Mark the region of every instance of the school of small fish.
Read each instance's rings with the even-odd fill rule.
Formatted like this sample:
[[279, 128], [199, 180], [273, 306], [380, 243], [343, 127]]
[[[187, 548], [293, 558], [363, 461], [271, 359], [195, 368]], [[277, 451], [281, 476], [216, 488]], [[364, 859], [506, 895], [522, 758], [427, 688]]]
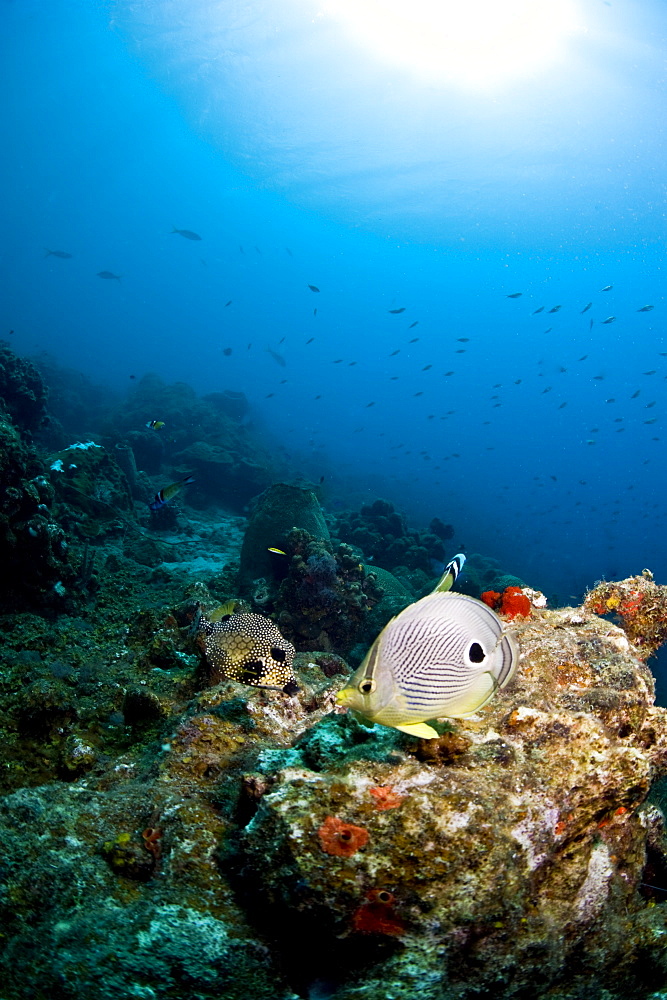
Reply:
[[[295, 351], [318, 352], [316, 391], [301, 396], [300, 406], [314, 405], [313, 425], [328, 427], [317, 411], [327, 401], [336, 408], [343, 398], [347, 412], [358, 412], [358, 423], [351, 433], [372, 435], [376, 444], [386, 433], [378, 424], [386, 412], [392, 420], [396, 411], [406, 415], [406, 439], [387, 441], [385, 464], [396, 462], [395, 469], [410, 467], [413, 482], [420, 482], [420, 466], [431, 488], [447, 486], [447, 470], [462, 457], [456, 442], [473, 414], [482, 416], [486, 404], [489, 419], [480, 421], [482, 454], [500, 450], [498, 432], [518, 415], [530, 413], [535, 421], [535, 396], [568, 419], [569, 438], [573, 446], [596, 447], [605, 434], [623, 434], [630, 429], [643, 428], [643, 442], [652, 447], [659, 446], [662, 393], [657, 385], [649, 397], [647, 378], [656, 383], [667, 376], [663, 361], [667, 352], [656, 350], [656, 367], [627, 366], [623, 384], [605, 368], [606, 344], [622, 348], [631, 313], [643, 324], [657, 307], [651, 302], [630, 303], [612, 313], [602, 304], [613, 303], [614, 284], [599, 284], [578, 302], [536, 302], [533, 290], [516, 288], [500, 292], [513, 316], [518, 308], [535, 329], [530, 352], [513, 352], [514, 377], [492, 384], [490, 392], [477, 383], [466, 407], [447, 406], [449, 381], [467, 389], [476, 373], [476, 357], [484, 361], [485, 336], [459, 336], [461, 325], [420, 336], [401, 336], [424, 324], [408, 301], [377, 301], [378, 331], [386, 325], [374, 366], [367, 359], [335, 354], [332, 335], [284, 336], [263, 350], [279, 369], [287, 369]], [[618, 521], [622, 504], [620, 493], [616, 497], [574, 498], [574, 480], [566, 491], [574, 508], [586, 505], [591, 513], [605, 513], [605, 525], [611, 529]], [[323, 367], [328, 364], [342, 371], [355, 368], [362, 376], [364, 386], [377, 386], [379, 395], [349, 394], [337, 379], [328, 378]], [[438, 436], [443, 445], [435, 451], [420, 446], [418, 420], [450, 423], [451, 430]], [[271, 391], [262, 393], [269, 406], [279, 405], [287, 392], [294, 404], [294, 379], [269, 377]], [[536, 501], [527, 513], [543, 518], [554, 514], [566, 530], [573, 518], [563, 514], [563, 504], [547, 506]], [[66, 267], [75, 254], [56, 245], [42, 249], [54, 268]], [[575, 333], [584, 353], [556, 356], [560, 345], [559, 328], [570, 339]], [[174, 227], [164, 232], [199, 246], [205, 238], [194, 230]], [[157, 510], [181, 489], [182, 483], [168, 486], [154, 497], [150, 509]], [[304, 278], [304, 295], [316, 294], [327, 309], [327, 288]], [[559, 479], [541, 467], [533, 478], [537, 490]], [[221, 361], [232, 357], [241, 345], [223, 341], [218, 350]], [[108, 284], [121, 284], [121, 273], [102, 269], [96, 275]], [[597, 421], [579, 415], [585, 395], [597, 410]], [[649, 326], [644, 342], [661, 347], [663, 334]], [[327, 443], [313, 435], [307, 446], [323, 453]], [[654, 516], [644, 500], [639, 516], [643, 519]], [[645, 452], [640, 461], [648, 466], [658, 452]], [[531, 348], [542, 339], [545, 356], [539, 357]], [[559, 326], [541, 327], [538, 320], [546, 316]], [[230, 309], [235, 299], [222, 297], [221, 309]], [[145, 424], [158, 431], [164, 423], [158, 419]], [[630, 343], [642, 343], [641, 335], [633, 330]], [[611, 393], [601, 391], [603, 382], [614, 387]], [[509, 480], [496, 488], [511, 491]], [[401, 479], [389, 467], [388, 479]], [[577, 324], [579, 316], [586, 316], [584, 328]], [[254, 252], [261, 259], [263, 250], [255, 245]], [[238, 252], [245, 257], [247, 248], [239, 245]], [[315, 307], [310, 323], [320, 315]], [[633, 481], [621, 488], [633, 491]], [[487, 427], [494, 433], [484, 441]], [[291, 248], [283, 250], [293, 260]], [[573, 419], [581, 421], [573, 431]], [[602, 409], [608, 416], [603, 424]], [[425, 403], [431, 412], [422, 412]]]

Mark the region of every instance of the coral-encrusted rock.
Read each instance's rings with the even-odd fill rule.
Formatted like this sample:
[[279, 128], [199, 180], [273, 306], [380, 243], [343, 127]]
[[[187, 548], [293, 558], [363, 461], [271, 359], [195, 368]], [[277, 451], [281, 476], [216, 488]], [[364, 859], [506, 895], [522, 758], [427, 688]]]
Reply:
[[78, 784], [52, 785], [18, 791], [0, 802], [0, 852], [2, 856], [3, 886], [0, 901], [4, 939], [0, 959], [4, 998], [16, 1000], [29, 996], [67, 997], [73, 1000], [112, 1000], [124, 998], [227, 1000], [297, 1000], [292, 991], [286, 988], [268, 953], [220, 877], [214, 850], [226, 827], [213, 807], [176, 787], [133, 780], [133, 765], [126, 764], [100, 788]]
[[17, 427], [23, 431], [35, 431], [45, 418], [48, 391], [42, 376], [33, 363], [15, 355], [6, 341], [0, 341], [0, 408], [4, 407]]
[[272, 580], [274, 575], [274, 564], [269, 548], [284, 548], [287, 543], [287, 536], [295, 527], [307, 532], [314, 539], [329, 542], [329, 531], [318, 498], [312, 490], [285, 483], [275, 483], [255, 500], [243, 542], [239, 578], [241, 589], [250, 590], [253, 582], [260, 578]]
[[603, 616], [612, 613], [620, 619], [623, 629], [644, 657], [652, 655], [659, 646], [667, 640], [667, 586], [654, 584], [651, 572], [645, 569], [641, 575], [618, 582], [602, 582], [586, 595], [585, 608]]
[[[288, 967], [298, 959], [289, 942], [298, 940], [310, 973], [338, 983], [335, 1000], [374, 1000], [388, 996], [462, 1000], [483, 995], [506, 998], [529, 996], [537, 985], [561, 999], [581, 997], [586, 989], [607, 989], [606, 998], [645, 997], [647, 985], [665, 983], [667, 916], [642, 895], [649, 831], [655, 845], [655, 808], [643, 804], [653, 780], [667, 770], [667, 711], [653, 707], [653, 677], [619, 628], [580, 609], [534, 612], [531, 619], [517, 625], [523, 652], [518, 679], [482, 713], [456, 724], [456, 754], [448, 733], [440, 755], [434, 740], [423, 763], [418, 742], [396, 735], [394, 759], [360, 759], [339, 753], [337, 768], [319, 774], [299, 766], [286, 767], [264, 795], [243, 837], [245, 891], [252, 887], [257, 906], [273, 929]], [[351, 854], [347, 844], [323, 850], [322, 829], [364, 831]], [[353, 723], [333, 717], [319, 728], [339, 729]]]
[[54, 491], [45, 473], [44, 465], [33, 447], [22, 440], [18, 430], [0, 414], [0, 525], [0, 596], [6, 608], [33, 606], [63, 608], [63, 598], [73, 583], [75, 575], [69, 563], [68, 545], [64, 530], [52, 512]]

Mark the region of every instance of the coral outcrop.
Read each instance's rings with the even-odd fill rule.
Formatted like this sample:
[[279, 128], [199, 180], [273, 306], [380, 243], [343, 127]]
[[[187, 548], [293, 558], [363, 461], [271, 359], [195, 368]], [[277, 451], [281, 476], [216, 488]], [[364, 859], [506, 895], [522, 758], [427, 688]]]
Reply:
[[287, 483], [274, 483], [253, 502], [241, 552], [241, 562], [239, 576], [239, 585], [242, 591], [248, 591], [256, 580], [263, 579], [270, 584], [276, 580], [275, 563], [270, 548], [285, 549], [289, 532], [294, 528], [302, 529], [315, 540], [329, 541], [330, 535], [318, 498], [312, 490]]
[[[104, 425], [105, 440], [111, 445], [124, 444], [132, 447], [138, 469], [152, 475], [163, 473], [168, 467], [175, 480], [192, 473], [198, 480], [197, 494], [190, 499], [201, 504], [214, 503], [240, 510], [280, 473], [279, 462], [246, 420], [248, 404], [242, 393], [227, 392], [211, 394], [201, 399], [187, 383], [166, 384], [157, 375], [146, 375], [137, 384], [124, 403], [110, 412]], [[164, 425], [157, 431], [145, 425], [152, 420], [158, 420]]]
[[651, 656], [667, 639], [667, 586], [656, 584], [650, 571], [644, 570], [641, 575], [616, 582], [604, 581], [598, 584], [586, 595], [585, 606], [598, 615], [611, 615], [618, 618], [629, 639], [639, 648], [643, 656]]
[[[350, 546], [343, 544], [334, 547], [327, 540], [315, 538], [303, 529], [294, 528], [288, 533], [284, 542], [287, 562], [286, 577], [280, 584], [274, 604], [274, 611], [280, 628], [299, 650], [315, 649], [346, 653], [361, 636], [370, 611], [382, 598], [383, 592], [374, 573], [370, 572], [359, 562]], [[368, 635], [369, 643], [375, 635]]]
[[6, 341], [0, 341], [0, 404], [14, 425], [22, 431], [35, 431], [40, 427], [46, 415], [46, 406], [48, 391], [45, 383], [39, 371], [33, 363], [16, 355], [10, 348]]
[[[309, 974], [333, 982], [335, 999], [424, 996], [436, 998], [523, 997], [536, 988], [573, 1000], [598, 987], [610, 998], [646, 996], [647, 986], [664, 984], [667, 964], [661, 941], [667, 927], [664, 913], [647, 897], [645, 867], [656, 842], [664, 846], [662, 816], [646, 799], [652, 783], [667, 767], [667, 712], [652, 707], [653, 677], [621, 630], [580, 609], [534, 612], [529, 622], [514, 621], [524, 651], [519, 677], [508, 692], [477, 717], [459, 722], [433, 746], [400, 738], [389, 753], [384, 733], [374, 756], [361, 759], [354, 752], [356, 722], [332, 717], [319, 725], [338, 746], [338, 765], [319, 768], [311, 755], [288, 763], [268, 790], [242, 836], [246, 892], [251, 883], [267, 924], [280, 929], [275, 942], [297, 964], [290, 940], [308, 941]], [[333, 838], [348, 829], [353, 852], [322, 847], [323, 829]], [[387, 892], [384, 920], [370, 921], [369, 893]], [[379, 787], [393, 792], [392, 809], [380, 808]]]
[[360, 511], [340, 514], [336, 520], [336, 533], [341, 540], [356, 546], [363, 552], [365, 558], [386, 569], [391, 570], [398, 566], [413, 570], [420, 569], [430, 576], [434, 573], [431, 559], [440, 562], [446, 559], [446, 548], [444, 542], [453, 537], [453, 529], [438, 519], [434, 519], [428, 532], [415, 531], [408, 528], [405, 518], [389, 501], [378, 499], [371, 504], [362, 506]]
[[5, 608], [13, 606], [37, 606], [49, 608], [64, 608], [63, 599], [75, 576], [70, 564], [66, 534], [53, 512], [54, 494], [45, 466], [32, 446], [23, 440], [17, 429], [7, 418], [0, 416], [0, 479], [2, 486], [0, 493], [0, 590]]
[[76, 442], [52, 456], [49, 463], [50, 479], [59, 503], [68, 510], [62, 512], [65, 523], [83, 539], [96, 538], [108, 531], [118, 530], [118, 525], [133, 519], [133, 507], [129, 484], [113, 454], [93, 441]]
[[[517, 678], [483, 713], [447, 725], [439, 740], [421, 741], [384, 727], [370, 727], [335, 709], [335, 692], [347, 679], [345, 663], [330, 653], [296, 653], [294, 665], [300, 689], [292, 696], [227, 681], [203, 688], [187, 614], [147, 611], [133, 621], [121, 662], [105, 651], [116, 677], [56, 663], [16, 656], [16, 669], [27, 671], [20, 718], [25, 732], [37, 733], [36, 762], [65, 728], [59, 754], [62, 782], [10, 793], [0, 808], [0, 854], [5, 873], [0, 905], [5, 940], [0, 962], [6, 999], [45, 994], [100, 1000], [137, 993], [161, 1000], [183, 996], [292, 1000], [313, 995], [345, 1000], [424, 997], [428, 1000], [517, 1000], [536, 995], [568, 1000], [604, 995], [605, 1000], [646, 1000], [666, 982], [667, 848], [664, 817], [650, 791], [667, 771], [667, 711], [653, 706], [653, 680], [640, 645], [632, 645], [621, 628], [583, 607], [550, 611], [533, 606], [530, 617], [513, 619], [523, 653]], [[117, 752], [99, 720], [84, 721], [102, 696], [124, 735]], [[129, 683], [135, 661], [145, 683]], [[53, 647], [53, 634], [40, 646], [46, 656]], [[75, 690], [82, 683], [91, 689], [88, 700]]]

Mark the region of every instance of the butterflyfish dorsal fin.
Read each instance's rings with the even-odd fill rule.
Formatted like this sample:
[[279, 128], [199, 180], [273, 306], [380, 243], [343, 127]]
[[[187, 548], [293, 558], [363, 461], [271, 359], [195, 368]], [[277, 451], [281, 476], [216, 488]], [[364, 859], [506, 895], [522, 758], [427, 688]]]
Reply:
[[449, 591], [455, 582], [465, 562], [466, 558], [464, 554], [458, 553], [450, 561], [445, 568], [442, 576], [432, 593], [440, 593]]

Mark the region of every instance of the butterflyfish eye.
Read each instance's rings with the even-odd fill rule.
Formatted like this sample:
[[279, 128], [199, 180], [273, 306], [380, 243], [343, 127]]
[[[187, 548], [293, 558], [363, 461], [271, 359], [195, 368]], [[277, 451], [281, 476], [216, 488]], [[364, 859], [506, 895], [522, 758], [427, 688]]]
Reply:
[[364, 679], [359, 686], [360, 692], [364, 694], [370, 694], [375, 690], [376, 684], [373, 679]]
[[468, 653], [470, 661], [474, 663], [481, 663], [485, 657], [485, 652], [479, 643], [473, 642], [470, 647]]
[[285, 660], [286, 654], [284, 650], [278, 647], [273, 646], [275, 647], [271, 647], [270, 654], [272, 658], [276, 661], [282, 662]]

